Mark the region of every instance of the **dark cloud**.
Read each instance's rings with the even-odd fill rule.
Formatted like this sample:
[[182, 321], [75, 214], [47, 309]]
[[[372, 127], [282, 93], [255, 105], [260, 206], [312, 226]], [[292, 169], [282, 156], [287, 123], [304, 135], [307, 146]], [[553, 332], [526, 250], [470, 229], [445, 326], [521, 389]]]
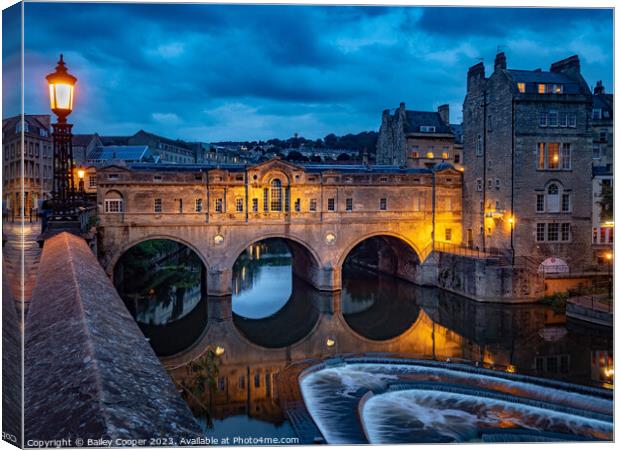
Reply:
[[[131, 133], [142, 127], [174, 138], [211, 140], [286, 137], [295, 132], [310, 137], [322, 137], [330, 132], [345, 133], [378, 128], [381, 111], [404, 101], [413, 109], [431, 109], [444, 102], [453, 105], [452, 118], [459, 121], [467, 68], [483, 57], [492, 61], [497, 45], [504, 45], [511, 67], [527, 68], [546, 67], [553, 61], [579, 52], [583, 70], [591, 83], [600, 78], [610, 87], [613, 76], [611, 10], [524, 9], [307, 6], [72, 3], [26, 3], [25, 75], [27, 86], [25, 97], [27, 112], [40, 113], [48, 109], [43, 76], [52, 70], [59, 53], [64, 53], [70, 70], [79, 77], [74, 118], [76, 132]], [[3, 47], [5, 63], [16, 53]], [[5, 107], [5, 116], [16, 113], [15, 108]]]

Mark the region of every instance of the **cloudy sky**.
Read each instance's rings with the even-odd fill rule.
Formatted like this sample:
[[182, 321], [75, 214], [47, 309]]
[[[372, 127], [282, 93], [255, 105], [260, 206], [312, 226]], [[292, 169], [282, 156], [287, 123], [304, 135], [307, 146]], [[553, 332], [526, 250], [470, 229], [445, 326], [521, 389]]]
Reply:
[[[27, 113], [47, 113], [49, 109], [44, 76], [52, 71], [62, 51], [70, 71], [79, 78], [73, 120], [76, 133], [130, 134], [143, 129], [174, 138], [205, 141], [286, 138], [296, 132], [311, 139], [331, 133], [342, 134], [378, 129], [382, 110], [406, 102], [408, 109], [430, 110], [445, 102], [450, 104], [452, 122], [460, 122], [468, 67], [483, 59], [489, 73], [498, 47], [506, 52], [510, 68], [547, 70], [552, 62], [577, 53], [581, 58], [583, 75], [591, 86], [599, 79], [612, 91], [613, 49], [612, 10], [368, 7], [270, 6], [126, 4], [63, 4], [25, 3], [25, 109]], [[17, 28], [17, 15], [4, 12], [3, 69], [3, 118], [19, 112], [19, 94], [15, 73], [10, 71], [19, 61], [19, 46], [10, 31]]]

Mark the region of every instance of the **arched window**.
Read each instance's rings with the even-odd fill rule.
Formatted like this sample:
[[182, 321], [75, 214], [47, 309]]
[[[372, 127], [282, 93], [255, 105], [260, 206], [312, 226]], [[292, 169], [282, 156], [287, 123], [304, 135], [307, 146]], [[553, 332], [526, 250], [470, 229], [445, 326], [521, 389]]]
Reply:
[[104, 201], [104, 208], [105, 213], [122, 213], [124, 210], [123, 202], [123, 198], [119, 191], [110, 191], [106, 193]]
[[547, 190], [547, 194], [546, 203], [548, 212], [560, 212], [560, 198], [558, 185], [555, 183], [553, 183], [548, 186]]
[[271, 182], [270, 203], [270, 207], [271, 211], [282, 211], [282, 183], [280, 179], [275, 179]]

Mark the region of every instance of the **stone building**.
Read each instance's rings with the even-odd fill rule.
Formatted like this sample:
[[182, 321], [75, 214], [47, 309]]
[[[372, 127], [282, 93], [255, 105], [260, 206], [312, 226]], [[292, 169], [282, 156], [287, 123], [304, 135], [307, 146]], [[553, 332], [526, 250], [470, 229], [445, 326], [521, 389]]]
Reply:
[[463, 107], [464, 167], [464, 231], [466, 243], [471, 247], [498, 252], [516, 261], [525, 261], [551, 271], [559, 271], [587, 269], [592, 263], [591, 231], [592, 209], [591, 159], [592, 155], [591, 117], [592, 97], [587, 84], [581, 75], [579, 58], [575, 56], [553, 63], [549, 71], [508, 69], [504, 52], [496, 55], [493, 71], [487, 78], [483, 62], [472, 66], [467, 73], [467, 92]]
[[96, 148], [104, 145], [96, 132], [92, 134], [77, 134], [72, 137], [74, 163], [79, 166], [87, 162], [89, 154]]
[[196, 149], [186, 142], [179, 140], [173, 140], [140, 130], [128, 139], [127, 145], [148, 145], [153, 155], [159, 158], [161, 162], [176, 164], [191, 164], [197, 162]]
[[377, 142], [376, 157], [376, 163], [380, 165], [394, 165], [412, 167], [425, 167], [429, 168], [439, 163], [446, 162], [459, 166], [462, 160], [461, 146], [455, 145], [455, 137], [453, 129], [449, 122], [449, 105], [441, 105], [436, 112], [414, 111], [406, 110], [405, 103], [401, 103], [392, 115], [389, 110], [383, 110], [382, 121]]
[[592, 117], [593, 156], [592, 163], [593, 173], [592, 186], [593, 194], [592, 203], [593, 207], [592, 214], [592, 243], [596, 253], [597, 261], [604, 264], [609, 264], [604, 255], [610, 252], [613, 246], [614, 223], [612, 214], [607, 213], [602, 210], [601, 203], [603, 191], [613, 189], [613, 94], [606, 93], [602, 82], [598, 81], [593, 94]]
[[[52, 144], [50, 134], [50, 115], [22, 115], [3, 119], [3, 211], [16, 216], [21, 214], [22, 208], [25, 215], [29, 215], [31, 210], [37, 210], [41, 201], [50, 198], [53, 187], [53, 159]], [[23, 181], [23, 197], [22, 193], [22, 179]], [[22, 130], [23, 132], [23, 143], [22, 147]]]

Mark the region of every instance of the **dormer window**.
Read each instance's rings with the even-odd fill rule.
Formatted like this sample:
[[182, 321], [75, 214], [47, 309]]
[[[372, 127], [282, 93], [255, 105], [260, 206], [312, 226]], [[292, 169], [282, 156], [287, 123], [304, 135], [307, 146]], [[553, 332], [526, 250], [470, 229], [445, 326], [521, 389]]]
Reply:
[[41, 129], [40, 127], [39, 132], [40, 137], [47, 137], [48, 135], [48, 131], [42, 128]]
[[538, 84], [537, 86], [537, 90], [539, 94], [562, 94], [563, 92], [563, 85], [559, 84]]
[[518, 90], [520, 93], [524, 93], [526, 88], [525, 83], [517, 83], [518, 89]]
[[420, 126], [420, 131], [423, 132], [428, 132], [432, 133], [436, 131], [436, 127], [434, 126]]

